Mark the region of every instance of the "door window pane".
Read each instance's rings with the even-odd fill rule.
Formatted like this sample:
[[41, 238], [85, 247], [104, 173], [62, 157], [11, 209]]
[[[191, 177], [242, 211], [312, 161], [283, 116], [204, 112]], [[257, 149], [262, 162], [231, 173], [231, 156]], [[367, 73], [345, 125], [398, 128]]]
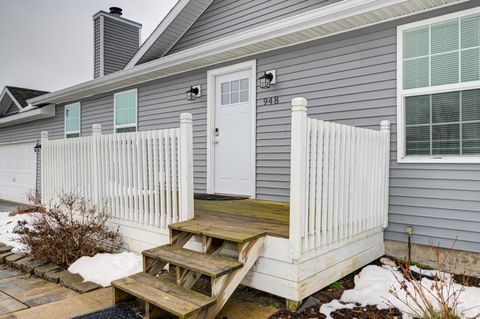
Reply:
[[221, 105], [225, 105], [232, 104], [248, 102], [249, 100], [249, 79], [247, 78], [245, 79], [235, 80], [221, 83]]

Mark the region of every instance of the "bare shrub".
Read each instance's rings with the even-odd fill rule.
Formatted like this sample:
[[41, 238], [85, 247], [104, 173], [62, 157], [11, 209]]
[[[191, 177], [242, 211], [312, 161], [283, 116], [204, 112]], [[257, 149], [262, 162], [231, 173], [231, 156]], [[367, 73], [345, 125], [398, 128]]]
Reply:
[[[428, 279], [421, 275], [414, 273], [408, 263], [401, 266], [405, 279], [405, 281], [396, 277], [400, 285], [400, 289], [393, 287], [390, 289], [390, 293], [413, 313], [416, 318], [427, 319], [462, 319], [462, 314], [460, 308], [460, 297], [466, 288], [455, 283], [453, 276], [446, 272], [446, 263], [449, 257], [448, 253], [442, 258], [440, 248], [430, 243], [435, 257], [436, 269]], [[479, 314], [468, 319], [475, 319], [480, 318]]]
[[19, 236], [19, 241], [29, 248], [33, 257], [42, 261], [67, 266], [83, 256], [92, 256], [98, 253], [111, 253], [117, 251], [121, 245], [121, 241], [118, 231], [109, 229], [106, 224], [108, 217], [104, 212], [99, 212], [96, 207], [90, 205], [85, 199], [73, 194], [59, 195], [59, 201], [51, 209], [47, 209], [42, 206], [38, 197], [33, 197], [32, 205], [37, 208], [38, 214], [33, 214], [29, 222], [20, 220], [14, 230]]

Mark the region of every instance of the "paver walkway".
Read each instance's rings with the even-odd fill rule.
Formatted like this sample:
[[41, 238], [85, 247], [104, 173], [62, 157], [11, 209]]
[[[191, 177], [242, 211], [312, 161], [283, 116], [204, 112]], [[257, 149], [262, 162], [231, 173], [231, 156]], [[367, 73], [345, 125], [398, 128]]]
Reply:
[[1, 315], [29, 308], [75, 296], [78, 294], [71, 290], [46, 281], [41, 279], [31, 277], [16, 271], [13, 271], [7, 268], [0, 268], [0, 315]]

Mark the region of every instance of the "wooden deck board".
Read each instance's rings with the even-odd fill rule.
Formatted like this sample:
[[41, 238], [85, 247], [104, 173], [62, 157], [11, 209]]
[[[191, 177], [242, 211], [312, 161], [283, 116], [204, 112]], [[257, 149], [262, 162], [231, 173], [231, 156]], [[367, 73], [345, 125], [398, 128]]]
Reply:
[[220, 201], [195, 200], [195, 220], [204, 227], [208, 227], [208, 231], [218, 231], [242, 234], [246, 237], [257, 238], [264, 235], [267, 235], [284, 238], [288, 238], [289, 230], [289, 220], [290, 208], [288, 203], [266, 201], [248, 199], [244, 200]]
[[152, 258], [159, 258], [172, 264], [215, 278], [243, 267], [241, 263], [235, 260], [205, 254], [172, 245], [165, 245], [142, 252], [144, 256], [148, 256]]

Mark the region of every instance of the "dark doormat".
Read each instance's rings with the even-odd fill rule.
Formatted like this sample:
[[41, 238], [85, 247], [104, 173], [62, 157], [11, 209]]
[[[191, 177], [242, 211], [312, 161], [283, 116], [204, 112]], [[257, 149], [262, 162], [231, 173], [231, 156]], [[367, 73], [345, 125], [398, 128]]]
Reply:
[[250, 198], [246, 196], [230, 196], [226, 195], [210, 194], [201, 194], [197, 193], [195, 194], [194, 195], [194, 199], [201, 200], [223, 201], [234, 200], [244, 200]]
[[73, 318], [74, 319], [140, 319], [144, 318], [144, 309], [138, 303], [134, 302], [135, 303], [129, 303], [119, 304], [113, 307], [105, 309], [104, 310], [89, 314]]

